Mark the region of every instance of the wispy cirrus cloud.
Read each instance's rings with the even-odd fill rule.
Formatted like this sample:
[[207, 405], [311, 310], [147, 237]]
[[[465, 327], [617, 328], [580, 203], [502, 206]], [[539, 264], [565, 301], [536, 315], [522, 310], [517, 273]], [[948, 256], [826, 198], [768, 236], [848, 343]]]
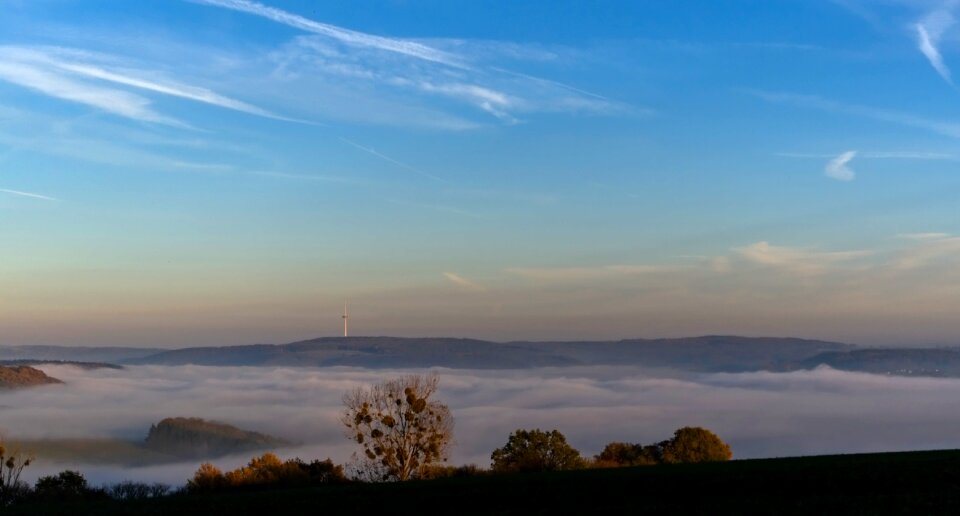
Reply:
[[455, 284], [468, 290], [479, 292], [484, 292], [488, 290], [485, 287], [454, 272], [444, 272], [443, 275], [450, 281]]
[[813, 274], [827, 271], [830, 267], [855, 261], [872, 255], [872, 251], [863, 250], [847, 251], [821, 251], [792, 247], [776, 246], [764, 241], [760, 241], [734, 250], [737, 255], [751, 263], [764, 266], [779, 268], [789, 272], [804, 274]]
[[951, 266], [960, 252], [960, 237], [953, 236], [943, 233], [921, 233], [912, 235], [907, 239], [914, 241], [913, 245], [898, 252], [892, 262], [892, 268], [900, 270], [911, 270], [920, 269], [942, 260], [947, 260]]
[[70, 79], [63, 74], [44, 69], [34, 64], [13, 60], [0, 59], [0, 79], [41, 93], [53, 97], [93, 107], [106, 112], [133, 120], [183, 127], [188, 125], [173, 118], [159, 114], [150, 107], [150, 101], [144, 97], [125, 91], [91, 84]]
[[767, 102], [781, 103], [833, 113], [852, 115], [924, 130], [953, 138], [960, 138], [960, 123], [941, 121], [918, 116], [900, 111], [879, 108], [852, 103], [841, 102], [814, 95], [756, 90], [747, 90], [747, 92]]
[[[81, 84], [66, 76], [90, 79], [180, 98], [263, 117], [288, 121], [299, 121], [279, 115], [245, 102], [219, 94], [206, 88], [183, 84], [154, 76], [156, 72], [128, 68], [114, 69], [97, 61], [112, 60], [110, 56], [97, 55], [74, 49], [60, 48], [5, 46], [0, 48], [0, 64], [19, 65], [20, 77], [29, 72], [35, 77], [45, 77], [44, 84], [60, 84], [62, 88], [71, 87], [75, 90], [81, 86], [88, 89], [99, 88], [91, 83]], [[51, 94], [57, 92], [49, 86], [45, 88], [36, 87], [37, 82], [16, 81], [15, 77], [10, 81]], [[116, 103], [116, 93], [109, 103], [92, 104], [104, 110]], [[150, 103], [147, 99], [136, 98], [136, 102], [141, 106], [141, 119], [143, 114], [142, 108]], [[121, 113], [133, 118], [136, 113], [128, 108]], [[89, 101], [89, 96], [81, 98], [74, 97], [67, 100]], [[155, 121], [160, 115], [152, 114], [146, 121]], [[134, 98], [131, 93], [118, 92], [130, 99]]]
[[0, 188], [0, 193], [36, 199], [48, 201], [58, 201], [59, 199], [52, 197], [35, 193], [9, 189]]
[[[937, 152], [909, 151], [857, 151], [856, 159], [901, 160], [947, 161], [960, 160], [960, 156], [951, 153]], [[837, 154], [823, 153], [785, 152], [776, 153], [777, 156], [791, 158], [830, 159], [835, 158]]]
[[904, 239], [909, 240], [928, 240], [941, 239], [949, 236], [949, 233], [937, 232], [918, 232], [916, 233], [903, 233], [896, 235], [896, 238]]
[[852, 181], [855, 177], [855, 172], [849, 167], [849, 163], [855, 158], [858, 152], [851, 150], [842, 153], [829, 161], [824, 168], [824, 172], [827, 177], [841, 181]]
[[[329, 91], [332, 99], [341, 92], [336, 88], [346, 86], [352, 98], [364, 93], [379, 100], [402, 101], [406, 110], [420, 102], [448, 112], [450, 99], [487, 114], [502, 123], [513, 124], [523, 121], [522, 115], [541, 112], [556, 112], [610, 114], [647, 111], [631, 108], [604, 96], [571, 85], [508, 70], [504, 62], [519, 59], [543, 60], [545, 52], [551, 60], [557, 57], [541, 49], [534, 52], [520, 52], [522, 45], [499, 42], [435, 39], [418, 41], [371, 34], [319, 22], [291, 12], [249, 0], [196, 0], [193, 2], [254, 15], [310, 33], [296, 37], [270, 54], [270, 59], [276, 66], [268, 75], [285, 83], [288, 88], [301, 84], [313, 91]], [[444, 122], [453, 129], [471, 128], [470, 121]], [[410, 116], [397, 115], [400, 120], [415, 122]]]
[[653, 275], [679, 271], [685, 268], [684, 266], [637, 264], [633, 265], [606, 265], [567, 267], [517, 267], [507, 268], [504, 272], [533, 280], [551, 282], [574, 282], [588, 280], [596, 280], [627, 276]]

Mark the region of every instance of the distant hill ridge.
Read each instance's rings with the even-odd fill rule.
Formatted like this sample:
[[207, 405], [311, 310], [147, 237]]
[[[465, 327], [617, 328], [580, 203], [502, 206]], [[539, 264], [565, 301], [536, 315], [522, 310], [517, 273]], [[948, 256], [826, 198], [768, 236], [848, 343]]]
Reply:
[[440, 367], [482, 369], [512, 369], [593, 365], [632, 365], [654, 367], [670, 367], [701, 371], [743, 371], [761, 369], [782, 370], [797, 362], [825, 352], [840, 352], [854, 349], [848, 344], [793, 338], [756, 338], [729, 336], [705, 336], [679, 339], [635, 339], [616, 341], [535, 342], [529, 341], [499, 342], [459, 338], [327, 337], [277, 345], [265, 344], [238, 346], [188, 348], [166, 351], [124, 362], [130, 364], [237, 366], [345, 366], [377, 368], [416, 367]]
[[465, 338], [325, 337], [284, 344], [263, 344], [172, 349], [118, 348], [81, 348], [42, 346], [0, 347], [0, 359], [29, 359], [34, 348], [44, 360], [94, 360], [133, 365], [278, 366], [394, 368], [446, 367], [464, 369], [521, 369], [525, 368], [611, 365], [668, 368], [701, 372], [792, 371], [826, 365], [836, 369], [882, 374], [960, 377], [960, 348], [862, 348], [842, 343], [798, 338], [752, 337], [708, 335], [688, 338], [632, 339], [613, 341], [527, 341], [497, 342]]

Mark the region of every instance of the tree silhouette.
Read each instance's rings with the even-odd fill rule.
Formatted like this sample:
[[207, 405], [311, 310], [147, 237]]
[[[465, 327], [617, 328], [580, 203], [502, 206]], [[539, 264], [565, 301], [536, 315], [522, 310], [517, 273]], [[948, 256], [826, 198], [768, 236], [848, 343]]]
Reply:
[[447, 460], [447, 452], [453, 437], [453, 419], [447, 406], [431, 398], [437, 391], [439, 380], [437, 376], [410, 375], [346, 393], [343, 400], [345, 407], [341, 420], [346, 427], [346, 435], [358, 444], [362, 451], [354, 455], [360, 466], [359, 476], [374, 480], [405, 480], [421, 477], [423, 472], [431, 466]]
[[564, 435], [556, 430], [545, 432], [539, 429], [529, 430], [519, 429], [510, 435], [505, 446], [497, 449], [491, 455], [493, 472], [513, 472], [566, 470], [584, 468], [586, 463], [579, 452], [568, 444]]

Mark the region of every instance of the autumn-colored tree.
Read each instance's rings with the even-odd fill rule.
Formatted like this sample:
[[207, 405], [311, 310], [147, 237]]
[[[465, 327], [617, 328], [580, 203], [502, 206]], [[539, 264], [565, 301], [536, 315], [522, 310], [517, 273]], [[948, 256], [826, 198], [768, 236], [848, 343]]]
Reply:
[[730, 447], [715, 434], [707, 429], [699, 427], [684, 427], [676, 430], [673, 438], [661, 444], [662, 450], [662, 462], [667, 464], [674, 463], [686, 463], [724, 461], [730, 460], [733, 454]]
[[216, 490], [226, 488], [243, 488], [260, 486], [283, 487], [294, 487], [347, 481], [342, 466], [336, 465], [329, 459], [323, 461], [315, 460], [307, 464], [298, 458], [283, 461], [273, 453], [266, 453], [261, 456], [253, 458], [246, 466], [224, 473], [210, 463], [203, 463], [192, 478], [187, 484], [188, 491], [197, 492]]
[[447, 406], [431, 398], [437, 391], [439, 380], [436, 375], [411, 375], [380, 383], [367, 388], [358, 388], [344, 395], [345, 410], [341, 419], [346, 428], [346, 435], [360, 446], [362, 451], [354, 455], [360, 466], [360, 476], [372, 477], [376, 480], [406, 480], [420, 477], [425, 469], [447, 460], [449, 447], [453, 437], [453, 419]]
[[491, 455], [493, 472], [504, 472], [549, 471], [579, 469], [585, 467], [586, 463], [578, 451], [568, 444], [564, 435], [556, 430], [545, 432], [539, 429], [529, 430], [519, 429], [510, 435], [505, 446], [497, 449]]
[[284, 462], [279, 457], [272, 453], [266, 453], [261, 456], [251, 459], [247, 466], [236, 469], [225, 474], [225, 478], [228, 485], [235, 486], [276, 484], [281, 477], [286, 477], [293, 473], [295, 474], [300, 473], [297, 467], [289, 469], [296, 469], [296, 473], [284, 471], [285, 467]]
[[187, 489], [192, 492], [205, 491], [220, 489], [227, 486], [226, 480], [221, 470], [209, 463], [202, 463], [194, 475], [194, 477], [187, 482]]

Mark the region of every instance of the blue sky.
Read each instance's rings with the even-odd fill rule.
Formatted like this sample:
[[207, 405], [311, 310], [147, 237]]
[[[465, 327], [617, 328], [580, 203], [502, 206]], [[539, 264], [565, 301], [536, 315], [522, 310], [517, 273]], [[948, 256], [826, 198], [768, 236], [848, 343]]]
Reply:
[[283, 341], [337, 333], [340, 307], [349, 298], [357, 334], [470, 336], [495, 339], [612, 338], [724, 333], [807, 336], [871, 344], [950, 344], [960, 336], [958, 181], [960, 97], [952, 69], [960, 66], [960, 3], [951, 1], [802, 1], [670, 2], [331, 2], [230, 0], [102, 2], [4, 0], [0, 10], [0, 343], [180, 345]]

